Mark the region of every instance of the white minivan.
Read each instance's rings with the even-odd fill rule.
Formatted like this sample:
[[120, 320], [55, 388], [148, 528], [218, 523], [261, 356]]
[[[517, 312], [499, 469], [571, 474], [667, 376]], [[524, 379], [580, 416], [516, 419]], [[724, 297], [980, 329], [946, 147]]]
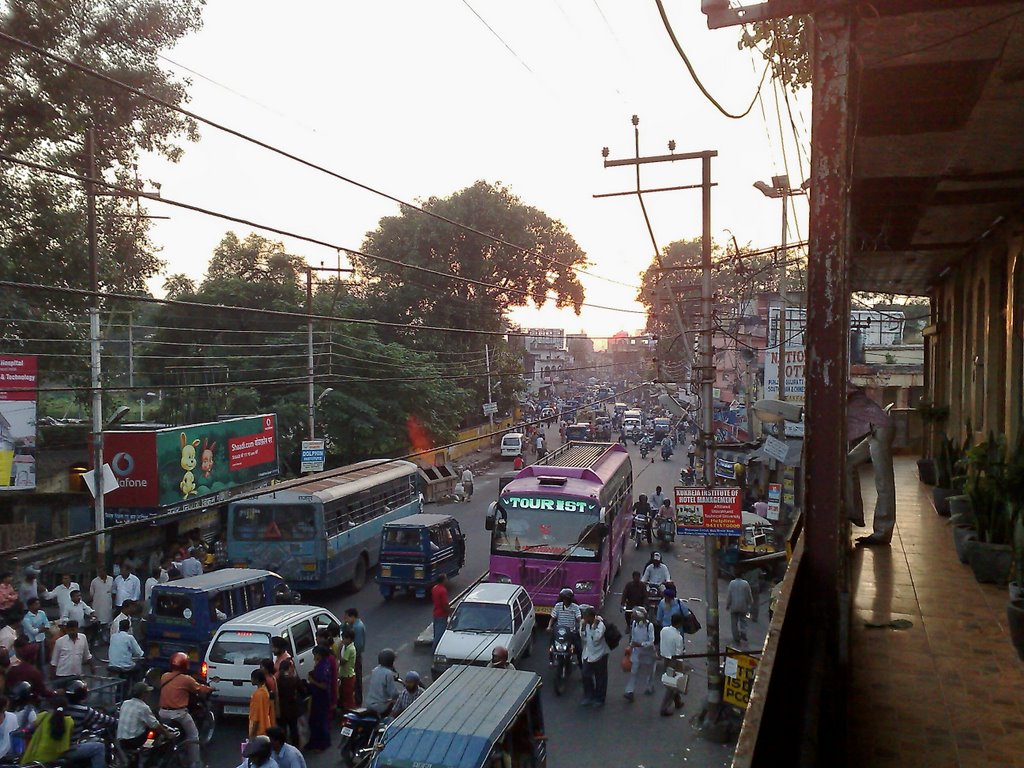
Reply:
[[521, 433], [508, 433], [503, 436], [500, 446], [500, 456], [503, 458], [513, 458], [524, 453], [525, 447], [525, 436]]
[[271, 638], [277, 636], [287, 638], [298, 677], [304, 681], [313, 667], [312, 652], [317, 631], [323, 628], [340, 627], [341, 623], [333, 613], [322, 607], [303, 605], [276, 605], [260, 608], [221, 624], [208, 648], [205, 661], [208, 683], [214, 690], [214, 703], [223, 706], [223, 714], [248, 715], [249, 701], [254, 691], [249, 677], [263, 659], [273, 658]]
[[533, 603], [525, 589], [517, 584], [482, 583], [475, 587], [456, 607], [436, 649], [431, 670], [435, 679], [449, 667], [456, 664], [485, 665], [490, 662], [493, 648], [500, 645], [506, 647], [511, 663], [530, 655], [532, 648], [532, 637], [535, 626], [535, 612]]

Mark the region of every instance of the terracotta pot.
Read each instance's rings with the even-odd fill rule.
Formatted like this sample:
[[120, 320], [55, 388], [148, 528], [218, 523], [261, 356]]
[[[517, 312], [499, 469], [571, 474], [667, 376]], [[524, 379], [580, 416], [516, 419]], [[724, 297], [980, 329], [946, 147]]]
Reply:
[[991, 583], [1004, 585], [1008, 582], [1013, 556], [1012, 547], [1008, 545], [994, 544], [973, 540], [966, 544], [968, 561], [977, 581], [981, 583]]
[[953, 526], [952, 532], [956, 553], [960, 562], [964, 564], [968, 564], [968, 549], [966, 546], [967, 542], [977, 540], [977, 531], [973, 526], [962, 524]]
[[1007, 616], [1011, 639], [1020, 659], [1024, 662], [1024, 599], [1017, 599], [1008, 603], [1007, 608]]

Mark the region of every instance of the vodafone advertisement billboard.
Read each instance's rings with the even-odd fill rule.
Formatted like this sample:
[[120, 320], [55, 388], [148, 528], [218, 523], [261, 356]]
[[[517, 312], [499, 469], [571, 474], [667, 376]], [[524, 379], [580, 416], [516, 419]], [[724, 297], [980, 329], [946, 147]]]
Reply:
[[32, 490], [36, 485], [35, 456], [36, 442], [37, 358], [33, 356], [14, 356], [0, 355], [0, 491], [15, 490]]
[[277, 476], [279, 471], [276, 437], [276, 415], [266, 414], [145, 432], [133, 431], [106, 432], [104, 436], [104, 461], [110, 464], [120, 487], [106, 496], [107, 506], [113, 510], [126, 510], [124, 514], [115, 513], [119, 519], [139, 516], [140, 511], [173, 507], [209, 497], [217, 497], [234, 488]]

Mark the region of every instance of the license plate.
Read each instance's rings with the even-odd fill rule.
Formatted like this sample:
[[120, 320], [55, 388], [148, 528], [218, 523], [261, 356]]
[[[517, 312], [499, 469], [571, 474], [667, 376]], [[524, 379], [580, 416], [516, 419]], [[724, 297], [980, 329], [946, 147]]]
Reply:
[[345, 737], [349, 737], [353, 734], [353, 729], [349, 727], [343, 727], [341, 730], [341, 735]]
[[249, 715], [249, 707], [245, 705], [235, 705], [225, 704], [223, 708], [226, 715]]
[[144, 744], [143, 747], [145, 749], [152, 749], [154, 745], [154, 739], [147, 739]]

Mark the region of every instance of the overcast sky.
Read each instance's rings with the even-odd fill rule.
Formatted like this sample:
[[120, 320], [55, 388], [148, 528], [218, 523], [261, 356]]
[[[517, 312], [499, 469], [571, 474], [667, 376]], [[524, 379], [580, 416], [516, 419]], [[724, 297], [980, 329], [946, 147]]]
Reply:
[[[779, 91], [767, 83], [751, 113], [743, 120], [727, 120], [698, 92], [663, 28], [654, 0], [333, 0], [210, 0], [204, 11], [204, 28], [167, 53], [166, 68], [192, 80], [190, 109], [403, 199], [446, 196], [480, 179], [503, 182], [525, 201], [564, 222], [593, 262], [590, 272], [635, 285], [654, 252], [636, 198], [593, 200], [593, 193], [627, 190], [635, 183], [632, 168], [603, 169], [601, 147], [609, 146], [612, 159], [633, 154], [632, 114], [640, 116], [641, 154], [663, 154], [670, 138], [681, 152], [716, 149], [712, 219], [716, 242], [728, 242], [730, 229], [741, 245], [768, 246], [779, 243], [781, 202], [765, 198], [751, 183], [785, 171], [782, 140], [793, 185], [808, 173], [809, 92], [791, 98], [798, 145]], [[201, 125], [201, 142], [188, 145], [178, 165], [150, 158], [143, 163], [143, 175], [161, 182], [163, 195], [357, 249], [382, 216], [398, 212], [395, 204]], [[677, 35], [707, 87], [729, 111], [742, 112], [750, 102], [764, 66], [759, 56], [737, 48], [738, 28], [708, 31], [698, 0], [664, 0]], [[171, 272], [201, 278], [213, 248], [229, 228], [244, 236], [250, 230], [198, 215], [153, 207], [172, 219], [156, 222], [153, 235]], [[700, 235], [700, 192], [696, 190], [645, 197], [659, 246]], [[642, 327], [643, 315], [585, 308], [579, 318], [570, 311], [517, 311], [512, 318], [528, 327], [560, 327], [601, 336]], [[636, 310], [635, 289], [583, 275], [588, 302]], [[644, 167], [645, 188], [700, 182], [698, 161]], [[333, 250], [286, 240], [287, 248], [314, 263], [336, 264]], [[806, 198], [796, 198], [789, 238], [806, 237]], [[162, 276], [151, 284], [159, 294]]]

